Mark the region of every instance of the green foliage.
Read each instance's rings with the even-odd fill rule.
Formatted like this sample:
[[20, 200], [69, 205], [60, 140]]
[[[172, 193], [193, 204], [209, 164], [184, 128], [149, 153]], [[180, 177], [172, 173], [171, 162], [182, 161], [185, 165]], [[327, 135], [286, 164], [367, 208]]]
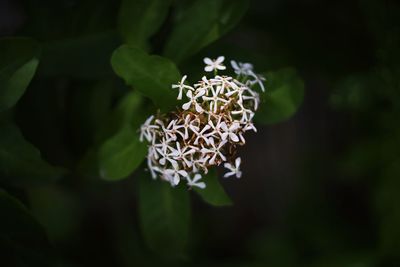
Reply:
[[181, 258], [185, 256], [185, 248], [187, 243], [190, 217], [189, 200], [189, 194], [186, 188], [179, 186], [172, 188], [169, 183], [153, 180], [148, 173], [144, 173], [139, 178], [139, 217], [143, 236], [148, 246], [155, 252], [167, 258]]
[[212, 205], [217, 206], [228, 206], [232, 205], [232, 201], [231, 200], [220, 183], [218, 179], [218, 175], [215, 169], [211, 169], [208, 174], [203, 177], [202, 179], [206, 184], [207, 185], [205, 189], [201, 189], [196, 187], [193, 187], [197, 194], [199, 194], [204, 201]]
[[145, 52], [138, 48], [123, 45], [114, 51], [111, 60], [112, 67], [118, 76], [122, 77], [127, 84], [151, 99], [157, 107], [164, 111], [168, 111], [176, 106], [176, 93], [171, 88], [171, 84], [178, 82], [180, 79], [180, 73], [174, 63], [165, 58], [159, 56], [146, 54]]
[[27, 38], [18, 38], [8, 38], [0, 39], [0, 111], [7, 109], [15, 105], [15, 104], [23, 94], [33, 77], [39, 62], [40, 50], [39, 44], [34, 40]]
[[127, 125], [121, 129], [118, 133], [106, 141], [101, 147], [99, 153], [100, 171], [100, 175], [103, 179], [110, 180], [116, 180], [125, 178], [137, 168], [143, 160], [147, 151], [147, 147], [144, 143], [140, 142], [138, 133], [133, 130], [129, 125]]
[[266, 92], [262, 96], [262, 102], [259, 109], [256, 114], [255, 120], [260, 123], [269, 124], [277, 123], [288, 119], [297, 111], [303, 100], [304, 94], [304, 86], [303, 82], [294, 69], [290, 68], [286, 68], [273, 72], [268, 72], [265, 74], [266, 80]]
[[0, 179], [15, 185], [23, 185], [36, 184], [54, 181], [56, 179], [62, 176], [65, 172], [63, 169], [51, 166], [41, 158], [39, 150], [25, 140], [18, 128], [13, 124], [6, 122], [1, 122], [0, 127]]
[[38, 71], [38, 75], [47, 77], [62, 76], [85, 79], [90, 80], [104, 78], [105, 76], [112, 77], [112, 70], [109, 63], [110, 54], [119, 45], [119, 39], [117, 33], [114, 31], [109, 31], [107, 32], [97, 33], [78, 37], [47, 42], [43, 44], [43, 51], [42, 60]]
[[148, 47], [148, 39], [157, 31], [164, 21], [170, 5], [171, 0], [138, 0], [140, 1], [123, 0], [120, 8], [118, 20], [118, 28], [126, 44], [139, 47], [145, 49]]
[[19, 267], [25, 266], [40, 267], [53, 266], [53, 258], [50, 252], [50, 247], [44, 230], [31, 215], [23, 205], [15, 198], [9, 195], [4, 191], [0, 189], [0, 213], [4, 215], [0, 221], [0, 247], [2, 256], [1, 261], [3, 266], [12, 266]]
[[164, 54], [168, 57], [179, 63], [183, 61], [201, 50], [201, 49], [215, 41], [235, 26], [240, 20], [246, 11], [248, 4], [247, 0], [230, 1], [228, 0], [196, 0], [188, 7], [179, 11], [173, 30], [169, 39], [165, 46]]

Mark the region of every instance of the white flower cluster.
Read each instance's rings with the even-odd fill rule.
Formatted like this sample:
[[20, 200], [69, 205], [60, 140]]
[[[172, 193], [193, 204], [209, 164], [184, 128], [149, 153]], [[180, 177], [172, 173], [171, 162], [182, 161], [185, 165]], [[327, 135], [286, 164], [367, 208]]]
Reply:
[[206, 174], [211, 166], [217, 166], [224, 162], [224, 167], [229, 170], [223, 177], [235, 176], [241, 178], [240, 164], [241, 160], [238, 156], [235, 160], [236, 146], [245, 144], [244, 132], [251, 130], [256, 131], [252, 121], [259, 104], [259, 94], [251, 88], [258, 84], [263, 91], [264, 78], [254, 73], [252, 64], [230, 61], [237, 78], [217, 75], [217, 70], [227, 69], [223, 64], [224, 57], [219, 57], [215, 60], [204, 58], [206, 64], [205, 71], [210, 72], [214, 71], [215, 76], [209, 79], [205, 76], [197, 83], [192, 86], [185, 84], [186, 74], [177, 85], [171, 87], [179, 91], [177, 99], [181, 100], [185, 95], [182, 106], [175, 112], [157, 116], [150, 116], [141, 127], [140, 141], [146, 139], [149, 143], [147, 159], [148, 167], [153, 178], [159, 177], [175, 186], [182, 180], [186, 181], [188, 186], [193, 187], [205, 188], [206, 184], [202, 180], [202, 174]]

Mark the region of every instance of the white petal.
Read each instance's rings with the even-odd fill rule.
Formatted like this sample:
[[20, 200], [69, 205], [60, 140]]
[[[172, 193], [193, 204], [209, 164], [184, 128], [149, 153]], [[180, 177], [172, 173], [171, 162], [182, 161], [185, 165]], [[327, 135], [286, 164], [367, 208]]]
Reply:
[[174, 185], [178, 185], [180, 181], [180, 178], [178, 174], [175, 174], [174, 176], [173, 183]]
[[236, 174], [235, 172], [228, 172], [224, 175], [224, 179], [225, 178], [232, 176]]
[[229, 133], [229, 135], [230, 139], [234, 142], [239, 142], [239, 139], [237, 135], [233, 133]]
[[225, 59], [225, 57], [224, 56], [220, 56], [214, 61], [219, 64], [223, 62]]
[[185, 81], [187, 77], [187, 75], [184, 75], [181, 80], [182, 85]]
[[203, 61], [204, 63], [208, 65], [214, 64], [213, 63], [213, 62], [210, 58], [206, 57], [203, 59]]
[[196, 111], [199, 113], [203, 112], [204, 111], [202, 107], [196, 102], [195, 107]]
[[228, 163], [224, 163], [224, 167], [230, 170], [234, 169], [233, 168], [232, 164]]
[[191, 104], [191, 102], [188, 102], [184, 104], [183, 103], [182, 107], [184, 110], [188, 110], [190, 108]]
[[208, 65], [203, 69], [207, 72], [212, 72], [214, 69], [214, 67], [209, 65]]
[[221, 138], [224, 142], [227, 138], [228, 136], [228, 133], [224, 132], [226, 133], [220, 133]]
[[196, 182], [202, 178], [201, 174], [196, 174], [193, 179], [193, 182]]
[[227, 68], [223, 65], [217, 65], [216, 68], [220, 70], [224, 70]]
[[241, 159], [239, 156], [237, 159], [236, 157], [235, 163], [236, 169], [239, 169], [241, 163]]
[[236, 62], [237, 61], [232, 60], [230, 61], [232, 68], [236, 70], [237, 69], [239, 69], [239, 67]]
[[206, 188], [206, 184], [203, 182], [199, 182], [201, 183], [193, 184], [196, 186], [200, 188], [201, 189], [202, 189]]

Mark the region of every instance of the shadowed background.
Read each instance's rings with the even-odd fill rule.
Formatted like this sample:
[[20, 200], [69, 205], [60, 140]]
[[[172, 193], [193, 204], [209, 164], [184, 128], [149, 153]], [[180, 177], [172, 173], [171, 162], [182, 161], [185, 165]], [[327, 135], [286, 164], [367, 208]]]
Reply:
[[[70, 173], [54, 183], [29, 187], [20, 187], [0, 180], [0, 185], [9, 193], [24, 203], [43, 227], [51, 244], [49, 258], [63, 266], [145, 266], [149, 265], [186, 266], [400, 266], [400, 198], [398, 192], [400, 188], [400, 130], [398, 121], [400, 116], [400, 59], [399, 48], [400, 4], [395, 1], [362, 0], [358, 1], [298, 1], [290, 0], [250, 1], [248, 9], [239, 23], [221, 38], [178, 65], [181, 73], [196, 76], [203, 67], [202, 57], [224, 55], [228, 58], [254, 63], [256, 71], [266, 73], [288, 67], [294, 68], [304, 83], [304, 99], [294, 115], [279, 123], [255, 124], [259, 132], [247, 134], [246, 145], [238, 150], [242, 160], [243, 178], [220, 179], [234, 205], [226, 207], [213, 207], [191, 192], [191, 217], [187, 255], [179, 259], [170, 259], [149, 249], [140, 230], [137, 203], [137, 172], [123, 181], [109, 182], [91, 175], [84, 163], [96, 141], [96, 129], [106, 122], [104, 118], [128, 89], [113, 72], [110, 63], [111, 52], [123, 42], [116, 31], [120, 1], [69, 1], [0, 0], [0, 36], [29, 36], [43, 43], [42, 57], [35, 77], [13, 111], [15, 121], [26, 140], [35, 145], [49, 163], [69, 169]], [[151, 53], [161, 54], [171, 30], [175, 12], [172, 8], [166, 15], [166, 21], [150, 39]], [[194, 1], [174, 1], [183, 7]]]

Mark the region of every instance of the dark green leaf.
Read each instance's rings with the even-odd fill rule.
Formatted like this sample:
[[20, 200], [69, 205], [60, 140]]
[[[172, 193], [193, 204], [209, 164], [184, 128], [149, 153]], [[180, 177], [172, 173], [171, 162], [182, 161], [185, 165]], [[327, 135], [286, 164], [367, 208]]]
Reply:
[[139, 141], [139, 136], [128, 124], [115, 135], [106, 141], [100, 148], [99, 154], [100, 172], [101, 177], [106, 180], [117, 180], [125, 178], [137, 168], [143, 160], [147, 152], [147, 148], [145, 144]]
[[283, 121], [289, 118], [297, 111], [303, 100], [304, 92], [304, 86], [303, 82], [294, 69], [290, 68], [282, 69], [275, 72], [269, 72], [265, 74], [267, 80], [265, 84], [266, 90], [262, 97], [262, 103], [259, 110], [256, 113], [255, 121], [259, 123], [271, 124]]
[[14, 124], [3, 122], [0, 126], [0, 179], [3, 179], [12, 184], [18, 185], [33, 184], [53, 181], [63, 175], [65, 171], [63, 169], [51, 166], [41, 158], [39, 150], [25, 140], [18, 128]]
[[190, 6], [181, 13], [176, 22], [170, 38], [167, 43], [164, 52], [166, 56], [177, 62], [181, 62], [199, 51], [204, 47], [208, 45], [233, 28], [240, 20], [246, 11], [248, 4], [247, 0], [232, 1], [220, 0], [197, 0]]
[[146, 49], [148, 38], [152, 36], [159, 28], [165, 19], [171, 0], [138, 0], [140, 1], [123, 0], [121, 6], [118, 19], [118, 28], [126, 44], [133, 45]]
[[60, 40], [49, 42], [43, 45], [43, 54], [41, 63], [38, 71], [38, 75], [49, 76], [67, 76], [75, 78], [92, 79], [104, 78], [106, 76], [111, 76], [113, 73], [109, 63], [109, 58], [113, 51], [120, 43], [118, 35], [116, 32], [106, 32], [102, 33], [92, 34], [77, 38]]
[[20, 202], [16, 199], [0, 189], [0, 213], [2, 214], [2, 218], [0, 221], [0, 236], [1, 262], [2, 266], [30, 266], [39, 267], [52, 266], [52, 257], [50, 251], [50, 247], [44, 230], [37, 222]]
[[39, 61], [40, 48], [38, 43], [31, 39], [25, 38], [5, 38], [0, 40], [0, 111], [7, 109], [15, 105], [15, 104], [23, 94], [35, 74]]
[[188, 237], [188, 228], [190, 220], [190, 209], [188, 193], [187, 189], [183, 187], [172, 188], [170, 184], [166, 182], [158, 180], [153, 180], [147, 172], [140, 177], [139, 184], [139, 213], [140, 223], [145, 240], [148, 246], [155, 252], [169, 258], [178, 258], [184, 256], [184, 252]]
[[232, 205], [232, 201], [226, 193], [224, 189], [219, 182], [217, 172], [214, 170], [210, 170], [208, 174], [203, 177], [203, 181], [207, 184], [205, 189], [201, 189], [194, 186], [194, 190], [201, 196], [204, 201], [212, 205], [217, 206], [225, 206]]
[[111, 61], [114, 70], [118, 75], [124, 79], [127, 84], [133, 87], [152, 100], [155, 104], [158, 107], [165, 111], [172, 109], [176, 106], [176, 92], [171, 89], [171, 85], [178, 82], [180, 79], [180, 74], [174, 63], [167, 59], [159, 56], [145, 54], [145, 52], [138, 48], [123, 45], [114, 51]]

